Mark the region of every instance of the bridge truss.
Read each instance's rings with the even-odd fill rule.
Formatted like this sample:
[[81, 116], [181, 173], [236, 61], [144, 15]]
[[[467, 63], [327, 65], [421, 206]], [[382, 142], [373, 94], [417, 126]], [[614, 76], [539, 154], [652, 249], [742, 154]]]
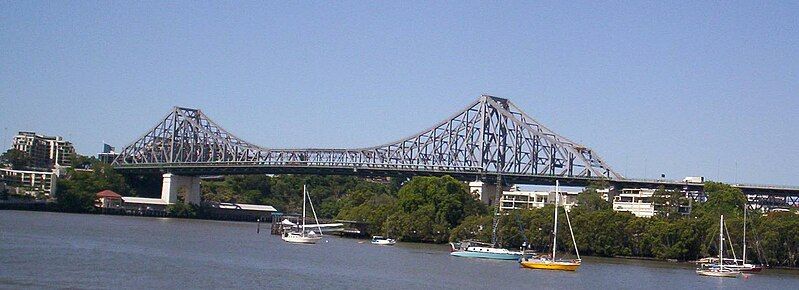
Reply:
[[115, 167], [124, 170], [158, 170], [184, 174], [265, 173], [309, 173], [313, 172], [383, 174], [395, 173], [490, 177], [500, 175], [511, 177], [509, 181], [562, 179], [580, 181], [624, 179], [621, 175], [610, 168], [593, 150], [555, 133], [532, 118], [507, 99], [483, 95], [456, 114], [420, 133], [396, 141], [373, 147], [353, 149], [276, 149], [260, 147], [243, 140], [225, 130], [199, 110], [176, 107], [153, 128], [122, 150], [114, 162]]

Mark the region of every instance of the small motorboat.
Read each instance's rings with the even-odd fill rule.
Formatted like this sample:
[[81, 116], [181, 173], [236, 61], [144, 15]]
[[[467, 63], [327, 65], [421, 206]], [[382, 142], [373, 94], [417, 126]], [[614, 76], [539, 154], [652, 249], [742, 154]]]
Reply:
[[371, 244], [380, 245], [386, 245], [391, 246], [396, 244], [396, 240], [394, 239], [388, 238], [381, 236], [373, 236], [371, 240]]

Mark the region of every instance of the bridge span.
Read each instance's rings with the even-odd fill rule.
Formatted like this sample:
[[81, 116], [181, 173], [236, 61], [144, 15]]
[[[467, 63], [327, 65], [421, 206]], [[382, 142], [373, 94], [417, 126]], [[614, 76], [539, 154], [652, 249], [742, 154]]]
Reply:
[[[508, 99], [482, 95], [463, 109], [420, 133], [378, 146], [352, 149], [277, 149], [261, 147], [245, 141], [228, 132], [197, 109], [175, 107], [155, 126], [122, 150], [112, 164], [123, 173], [152, 174], [164, 174], [163, 198], [174, 202], [178, 186], [187, 187], [199, 195], [198, 176], [205, 175], [249, 174], [306, 174], [408, 177], [418, 175], [449, 175], [465, 181], [479, 180], [493, 184], [500, 175], [503, 183], [551, 185], [557, 180], [568, 186], [585, 186], [594, 182], [606, 182], [614, 188], [662, 188], [701, 192], [704, 184], [662, 180], [638, 180], [626, 178], [614, 170], [592, 149], [555, 133], [525, 113]], [[736, 185], [746, 193], [793, 198], [795, 203], [799, 194], [799, 187], [774, 187], [750, 185]]]

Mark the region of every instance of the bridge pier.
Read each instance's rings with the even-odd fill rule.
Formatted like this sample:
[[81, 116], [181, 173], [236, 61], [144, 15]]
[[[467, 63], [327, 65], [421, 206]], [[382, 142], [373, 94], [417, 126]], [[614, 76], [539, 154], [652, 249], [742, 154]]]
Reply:
[[176, 175], [169, 173], [165, 174], [163, 174], [162, 193], [161, 199], [170, 204], [176, 204], [179, 200], [178, 196], [182, 196], [183, 201], [189, 204], [193, 204], [200, 205], [200, 178], [196, 176], [186, 176]]
[[[470, 189], [470, 193], [483, 203], [492, 206], [496, 202], [497, 194], [501, 194], [497, 185], [496, 182], [480, 181], [474, 181], [467, 183]], [[509, 186], [503, 186], [502, 189], [504, 191], [511, 189]]]

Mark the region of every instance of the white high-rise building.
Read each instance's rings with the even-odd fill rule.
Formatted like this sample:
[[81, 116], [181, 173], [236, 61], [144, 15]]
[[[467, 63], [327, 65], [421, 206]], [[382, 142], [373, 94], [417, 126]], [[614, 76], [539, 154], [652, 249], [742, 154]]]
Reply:
[[624, 212], [629, 212], [638, 217], [652, 217], [656, 214], [653, 196], [656, 190], [655, 189], [637, 188], [631, 189], [623, 189], [621, 193], [613, 197], [612, 206], [615, 211]]
[[34, 132], [24, 131], [20, 131], [13, 139], [12, 144], [12, 148], [27, 153], [31, 159], [30, 167], [45, 169], [52, 169], [60, 167], [69, 167], [75, 155], [75, 151], [73, 145], [59, 136], [49, 136], [39, 135]]
[[57, 178], [53, 172], [41, 171], [13, 170], [13, 169], [0, 168], [0, 180], [4, 185], [12, 194], [25, 195], [36, 197], [50, 198], [55, 190]]

